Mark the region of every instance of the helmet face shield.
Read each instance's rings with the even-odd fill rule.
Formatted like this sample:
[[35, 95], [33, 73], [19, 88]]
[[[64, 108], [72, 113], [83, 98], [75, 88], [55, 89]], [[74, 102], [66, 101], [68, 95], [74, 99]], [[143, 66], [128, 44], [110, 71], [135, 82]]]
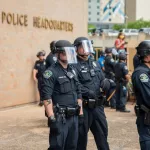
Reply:
[[76, 64], [77, 62], [77, 55], [74, 47], [64, 47], [64, 50], [66, 54], [67, 58], [68, 65], [69, 64]]
[[89, 40], [83, 40], [81, 43], [82, 46], [84, 50], [84, 53], [94, 53], [93, 47], [91, 41]]

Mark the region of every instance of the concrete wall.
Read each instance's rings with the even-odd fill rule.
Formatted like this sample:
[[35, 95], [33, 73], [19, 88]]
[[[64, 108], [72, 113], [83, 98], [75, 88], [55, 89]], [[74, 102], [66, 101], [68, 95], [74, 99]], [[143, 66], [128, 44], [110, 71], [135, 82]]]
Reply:
[[[53, 40], [66, 39], [72, 41], [78, 36], [87, 36], [87, 0], [51, 0], [0, 0], [0, 34], [1, 32], [0, 41], [0, 50], [1, 54], [0, 65], [0, 108], [22, 104], [36, 101], [36, 92], [37, 94], [36, 86], [32, 78], [32, 71], [34, 63], [36, 59], [36, 53], [42, 49], [46, 50], [47, 54], [49, 53], [49, 43]], [[70, 22], [68, 23], [73, 24], [73, 31], [68, 31], [57, 29], [48, 29], [36, 27], [33, 26], [33, 17], [38, 17], [61, 21]], [[17, 14], [22, 15], [21, 20], [23, 25], [14, 25], [10, 22], [13, 17], [13, 15], [17, 18]], [[27, 21], [23, 24], [23, 18], [24, 14]], [[5, 18], [7, 14], [10, 17]], [[3, 16], [1, 15], [3, 11]], [[71, 28], [67, 30], [72, 30]]]

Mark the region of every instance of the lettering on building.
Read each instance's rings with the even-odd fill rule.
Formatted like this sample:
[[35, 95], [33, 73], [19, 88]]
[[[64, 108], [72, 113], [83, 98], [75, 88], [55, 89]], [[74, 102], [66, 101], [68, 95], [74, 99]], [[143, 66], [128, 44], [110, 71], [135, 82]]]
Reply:
[[[48, 18], [36, 17], [34, 15], [33, 20], [33, 27], [35, 28], [52, 30], [56, 30], [69, 32], [73, 32], [73, 24], [69, 22], [65, 21], [61, 21], [49, 19]], [[24, 14], [7, 13], [3, 11], [1, 14], [1, 20], [2, 24], [7, 24], [17, 26], [21, 26], [25, 27], [29, 26], [28, 19], [28, 15]]]

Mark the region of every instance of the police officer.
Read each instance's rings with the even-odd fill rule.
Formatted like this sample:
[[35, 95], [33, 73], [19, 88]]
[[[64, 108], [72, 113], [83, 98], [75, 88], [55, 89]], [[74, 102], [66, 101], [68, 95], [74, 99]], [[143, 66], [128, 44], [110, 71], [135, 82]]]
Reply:
[[127, 87], [126, 87], [128, 82], [130, 78], [130, 76], [127, 66], [126, 62], [127, 56], [125, 53], [120, 53], [119, 56], [119, 61], [115, 66], [115, 74], [117, 87], [116, 90], [116, 111], [124, 112], [128, 112], [126, 113], [130, 112], [130, 111], [126, 109], [127, 93]]
[[135, 70], [139, 65], [140, 63], [140, 60], [138, 54], [135, 54], [134, 58], [133, 59], [133, 64]]
[[88, 133], [89, 129], [90, 129], [94, 136], [98, 150], [109, 150], [109, 146], [107, 140], [108, 132], [108, 128], [106, 118], [104, 111], [104, 107], [103, 106], [104, 100], [100, 91], [101, 87], [104, 91], [106, 88], [106, 90], [110, 88], [110, 84], [109, 80], [105, 79], [102, 71], [98, 63], [89, 58], [88, 55], [93, 52], [93, 47], [90, 41], [85, 37], [79, 37], [74, 41], [74, 45], [76, 49], [77, 53], [78, 62], [76, 66], [75, 65], [77, 72], [78, 78], [82, 88], [81, 89], [83, 101], [84, 121], [84, 125], [79, 125], [79, 134], [78, 145], [77, 150], [86, 150], [87, 144]]
[[[105, 77], [114, 81], [115, 83], [115, 67], [116, 63], [114, 59], [113, 60], [112, 52], [112, 48], [106, 48], [105, 51], [106, 55], [104, 63], [105, 71]], [[115, 94], [111, 97], [110, 102], [110, 106], [112, 109], [116, 109], [116, 98]], [[106, 94], [106, 98], [107, 98], [109, 97], [111, 92], [113, 91], [109, 91], [110, 93], [107, 93]], [[105, 106], [109, 106], [108, 100], [106, 104], [105, 102]]]
[[43, 102], [41, 100], [41, 91], [42, 77], [43, 72], [46, 70], [46, 62], [44, 58], [45, 54], [45, 51], [41, 51], [37, 53], [37, 57], [40, 59], [36, 61], [34, 66], [33, 73], [33, 78], [36, 83], [38, 83], [38, 88], [40, 97], [40, 101], [39, 105], [42, 106], [43, 104]]
[[136, 68], [132, 75], [132, 78], [133, 86], [136, 98], [136, 102], [137, 106], [135, 107], [137, 115], [137, 119], [136, 122], [139, 135], [139, 139], [141, 148], [141, 150], [149, 150], [150, 148], [150, 40], [148, 40], [140, 43], [136, 49], [137, 49], [137, 53], [140, 57], [141, 64]]
[[105, 52], [104, 51], [100, 51], [100, 56], [98, 60], [98, 62], [102, 70], [105, 71], [104, 64], [105, 56]]
[[49, 67], [57, 61], [57, 58], [55, 54], [55, 45], [56, 41], [52, 41], [50, 44], [50, 48], [51, 52], [49, 54], [46, 58], [46, 68], [48, 68]]
[[82, 103], [81, 98], [82, 98], [80, 85], [77, 79], [75, 71], [70, 64], [71, 63], [76, 63], [76, 53], [74, 48], [70, 42], [65, 40], [58, 40], [55, 45], [56, 49], [56, 52], [58, 56], [58, 61], [45, 71], [43, 75], [42, 94], [42, 99], [44, 102], [44, 104], [48, 117], [49, 124], [50, 128], [49, 143], [50, 145], [49, 150], [76, 150], [78, 135], [78, 114], [81, 121], [83, 117], [82, 109], [79, 109], [79, 105], [82, 106]]

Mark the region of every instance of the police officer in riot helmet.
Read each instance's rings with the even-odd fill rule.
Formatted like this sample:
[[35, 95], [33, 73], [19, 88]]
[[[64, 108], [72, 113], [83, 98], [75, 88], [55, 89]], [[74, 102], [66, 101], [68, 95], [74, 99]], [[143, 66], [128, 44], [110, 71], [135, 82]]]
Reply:
[[93, 52], [93, 47], [91, 41], [89, 40], [85, 37], [79, 37], [74, 41], [74, 45], [77, 52], [77, 58], [78, 62], [75, 66], [77, 71], [78, 78], [82, 88], [81, 89], [83, 101], [84, 120], [84, 124], [79, 124], [79, 137], [78, 141], [77, 150], [86, 150], [87, 144], [88, 131], [90, 129], [94, 136], [96, 142], [97, 148], [99, 150], [103, 149], [104, 150], [109, 150], [109, 146], [107, 140], [108, 132], [108, 128], [103, 106], [104, 102], [104, 101], [100, 88], [103, 90], [108, 90], [113, 83], [109, 80], [105, 79], [102, 71], [98, 63], [89, 58], [89, 54]]
[[[115, 83], [115, 67], [116, 63], [114, 59], [113, 58], [112, 52], [112, 48], [106, 48], [105, 51], [106, 55], [104, 63], [105, 71], [105, 77], [114, 81]], [[116, 98], [115, 94], [111, 97], [110, 102], [110, 106], [112, 109], [116, 109]], [[108, 98], [110, 94], [112, 91], [110, 91], [110, 93], [106, 93], [106, 97]], [[105, 106], [109, 106], [109, 102], [108, 100], [105, 104]]]
[[33, 73], [33, 77], [34, 81], [38, 84], [38, 88], [40, 97], [40, 101], [39, 105], [42, 106], [43, 104], [43, 102], [41, 100], [41, 91], [42, 77], [43, 72], [46, 70], [46, 62], [44, 58], [45, 54], [46, 54], [44, 50], [41, 51], [37, 53], [37, 57], [40, 59], [36, 61], [34, 66]]
[[57, 58], [55, 52], [56, 52], [55, 47], [55, 45], [56, 41], [52, 41], [50, 44], [50, 48], [51, 52], [49, 54], [46, 59], [46, 68], [48, 68], [49, 67], [57, 61]]
[[129, 73], [126, 62], [127, 56], [125, 53], [120, 53], [119, 56], [119, 61], [115, 66], [115, 74], [117, 87], [116, 90], [116, 111], [125, 112], [129, 113], [130, 111], [126, 109], [127, 93], [127, 84], [129, 80], [131, 77], [131, 75]]
[[140, 64], [134, 71], [132, 75], [132, 81], [135, 94], [136, 98], [136, 103], [135, 110], [137, 117], [137, 118], [136, 122], [139, 135], [139, 139], [141, 148], [141, 150], [149, 150], [150, 148], [150, 40], [148, 40], [140, 43], [136, 49], [137, 49], [137, 54], [139, 57], [141, 63]]
[[140, 64], [140, 60], [138, 54], [136, 53], [133, 58], [133, 64], [135, 70]]
[[83, 118], [82, 106], [82, 102], [81, 87], [78, 81], [75, 70], [74, 69], [71, 64], [73, 63], [77, 63], [76, 54], [75, 49], [69, 41], [64, 40], [60, 40], [55, 43], [56, 51], [56, 52], [58, 56], [58, 61], [49, 68], [43, 73], [42, 96], [42, 100], [44, 101], [44, 105], [48, 116], [48, 123], [50, 127], [50, 131], [49, 140], [50, 145], [49, 150], [76, 150], [78, 137], [78, 118]]

